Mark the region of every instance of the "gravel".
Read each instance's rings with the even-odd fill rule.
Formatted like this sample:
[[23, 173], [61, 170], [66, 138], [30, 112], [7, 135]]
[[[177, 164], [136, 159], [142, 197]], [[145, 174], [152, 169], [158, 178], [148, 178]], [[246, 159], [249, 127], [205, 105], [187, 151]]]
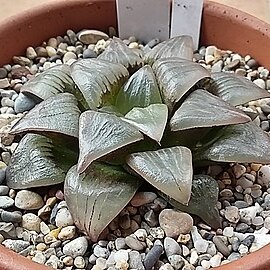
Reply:
[[[129, 204], [114, 221], [109, 224], [104, 234], [104, 240], [94, 244], [77, 229], [65, 202], [62, 187], [49, 189], [46, 194], [35, 191], [9, 189], [5, 184], [6, 168], [18, 141], [8, 133], [10, 126], [36, 105], [36, 100], [19, 91], [26, 81], [54, 65], [64, 63], [70, 64], [78, 59], [85, 58], [96, 58], [110, 42], [107, 34], [94, 30], [82, 30], [78, 35], [69, 29], [64, 37], [53, 37], [36, 48], [28, 46], [25, 56], [15, 56], [12, 63], [0, 68], [0, 94], [1, 100], [0, 117], [1, 149], [0, 172], [0, 243], [28, 258], [56, 269], [99, 269], [134, 269], [143, 270], [152, 268], [164, 270], [180, 269], [189, 270], [205, 270], [240, 258], [270, 243], [270, 181], [270, 166], [258, 164], [228, 164], [227, 168], [216, 165], [210, 167], [209, 172], [219, 183], [219, 199], [218, 206], [223, 226], [215, 231], [196, 217], [170, 209], [169, 205], [153, 191], [137, 192]], [[270, 82], [269, 71], [260, 65], [248, 55], [242, 56], [233, 52], [220, 50], [214, 46], [200, 48], [194, 55], [194, 59], [209, 70], [217, 72], [231, 72], [246, 77], [260, 87], [270, 91]], [[259, 114], [255, 122], [268, 134], [270, 130], [270, 99], [262, 99], [245, 105], [242, 109], [250, 110]], [[123, 41], [131, 48], [148, 50], [156, 45], [159, 41], [155, 39], [151, 41], [144, 47], [133, 37]]]

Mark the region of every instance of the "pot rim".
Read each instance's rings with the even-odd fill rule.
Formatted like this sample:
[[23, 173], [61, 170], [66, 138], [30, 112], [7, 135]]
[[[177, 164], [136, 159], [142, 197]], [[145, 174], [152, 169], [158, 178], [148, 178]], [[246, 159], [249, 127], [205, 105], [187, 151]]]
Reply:
[[[108, 3], [115, 2], [115, 0], [56, 0], [21, 12], [6, 19], [0, 21], [0, 44], [4, 42], [2, 37], [22, 25], [29, 25], [28, 30], [31, 30], [30, 23], [33, 18], [40, 17], [49, 16], [53, 13], [56, 14], [58, 10], [60, 14], [64, 7], [73, 9], [72, 8], [80, 6], [88, 7], [97, 2], [101, 3], [104, 2]], [[262, 35], [270, 42], [270, 25], [263, 21], [251, 15], [236, 9], [214, 2], [206, 0], [204, 3], [204, 7], [203, 14], [206, 16], [212, 16], [238, 24], [247, 25], [249, 29]], [[270, 269], [270, 243], [264, 247], [242, 258], [224, 265], [220, 266], [214, 269], [221, 270], [265, 270]], [[42, 270], [51, 269], [43, 265], [38, 264], [0, 245], [0, 269], [7, 270], [27, 270], [31, 269]], [[43, 40], [36, 40], [27, 46], [39, 45], [46, 37], [45, 36]], [[7, 61], [11, 58], [9, 57], [3, 57], [4, 60], [0, 59], [0, 65]], [[207, 42], [204, 37], [201, 39], [204, 45], [210, 45], [211, 43]], [[202, 33], [208, 35], [207, 31], [202, 27]], [[17, 49], [17, 53], [22, 53], [25, 48], [20, 48], [20, 52]], [[23, 28], [20, 32], [26, 31]], [[70, 28], [67, 25], [66, 29]], [[32, 44], [38, 42], [39, 44]], [[24, 46], [28, 44], [25, 43]]]

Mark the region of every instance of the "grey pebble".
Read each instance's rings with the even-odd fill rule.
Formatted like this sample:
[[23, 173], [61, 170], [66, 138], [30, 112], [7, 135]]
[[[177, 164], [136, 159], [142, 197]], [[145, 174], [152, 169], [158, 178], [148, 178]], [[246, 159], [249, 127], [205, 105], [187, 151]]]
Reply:
[[7, 97], [3, 97], [1, 100], [1, 106], [4, 107], [14, 107], [14, 101]]
[[22, 112], [31, 110], [36, 104], [36, 103], [33, 99], [28, 96], [23, 94], [24, 93], [19, 93], [19, 94], [16, 100], [15, 101], [14, 105], [14, 109], [16, 113], [22, 113]]
[[69, 255], [73, 257], [74, 258], [77, 256], [82, 256], [85, 254], [88, 247], [88, 242], [86, 238], [87, 237], [79, 237], [75, 239], [66, 244], [63, 248], [63, 252], [65, 255]]
[[83, 57], [84, 59], [89, 58], [96, 58], [97, 57], [97, 53], [93, 50], [89, 49], [87, 49], [83, 51]]
[[165, 252], [168, 258], [169, 257], [172, 255], [181, 255], [182, 253], [181, 247], [180, 246], [174, 239], [170, 237], [166, 237], [164, 241], [164, 246]]
[[230, 251], [228, 247], [219, 236], [214, 236], [213, 239], [214, 244], [215, 244], [218, 251], [222, 253], [225, 257], [228, 257], [230, 253]]
[[146, 255], [144, 260], [143, 263], [146, 270], [151, 270], [152, 268], [158, 260], [161, 255], [163, 251], [163, 247], [159, 245], [154, 245]]
[[126, 247], [126, 243], [124, 238], [117, 238], [115, 241], [115, 246], [116, 250], [125, 249]]
[[0, 167], [0, 183], [1, 185], [4, 181], [6, 176], [6, 167], [2, 167], [1, 169]]
[[6, 69], [4, 68], [0, 68], [0, 79], [2, 79], [6, 78], [8, 73]]
[[156, 38], [151, 40], [145, 45], [147, 45], [151, 48], [152, 48], [157, 45], [160, 41], [158, 38]]
[[14, 200], [11, 198], [7, 196], [0, 196], [0, 208], [5, 209], [10, 207], [14, 205]]
[[21, 240], [17, 240], [7, 239], [3, 241], [2, 244], [6, 247], [18, 253], [19, 252], [20, 252], [29, 246], [30, 246], [30, 243], [26, 241]]
[[268, 131], [269, 129], [269, 121], [262, 121], [261, 123], [261, 127], [264, 131]]
[[93, 250], [94, 255], [97, 257], [101, 257], [106, 259], [108, 258], [110, 254], [108, 250], [107, 249], [107, 248], [102, 247], [98, 245], [96, 245]]
[[4, 237], [5, 238], [12, 238], [12, 239], [16, 238], [17, 234], [16, 236], [16, 231], [15, 227], [12, 223], [0, 222], [0, 235], [1, 233]]
[[152, 209], [150, 210], [149, 211], [145, 213], [144, 218], [146, 222], [147, 222], [149, 226], [153, 227], [157, 225], [158, 223], [158, 218], [153, 210]]
[[22, 218], [22, 214], [18, 212], [13, 211], [15, 212], [2, 211], [1, 213], [1, 217], [2, 221], [7, 222], [17, 223], [21, 222]]
[[168, 258], [168, 259], [170, 263], [174, 268], [175, 269], [182, 269], [183, 265], [184, 267], [185, 262], [184, 258], [180, 255], [173, 255]]
[[255, 236], [254, 235], [251, 235], [247, 236], [243, 241], [242, 239], [241, 244], [246, 245], [244, 246], [250, 247], [254, 241], [255, 240]]
[[230, 261], [234, 261], [241, 258], [241, 255], [239, 253], [235, 252], [231, 253], [228, 257], [229, 262]]
[[4, 185], [0, 185], [0, 196], [7, 195], [9, 192], [9, 187]]
[[134, 250], [140, 251], [144, 249], [145, 249], [146, 245], [144, 242], [140, 241], [134, 236], [130, 235], [125, 238], [125, 242], [127, 246]]
[[138, 251], [132, 250], [129, 254], [129, 265], [130, 269], [145, 270], [145, 268], [142, 262], [142, 259], [140, 253]]

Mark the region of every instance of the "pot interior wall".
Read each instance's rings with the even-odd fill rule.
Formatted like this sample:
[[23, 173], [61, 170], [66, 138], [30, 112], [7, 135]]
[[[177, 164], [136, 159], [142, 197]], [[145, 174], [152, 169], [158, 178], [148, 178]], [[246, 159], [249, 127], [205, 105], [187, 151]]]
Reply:
[[[27, 12], [12, 18], [0, 26], [0, 66], [11, 61], [12, 56], [24, 54], [25, 50], [28, 46], [38, 46], [42, 41], [54, 36], [64, 34], [67, 29], [79, 30], [85, 28], [100, 29], [98, 30], [107, 31], [109, 26], [117, 27], [116, 8], [115, 0], [97, 0], [93, 1], [85, 0], [70, 0], [65, 2], [65, 6], [62, 5], [63, 1], [57, 1], [51, 4], [44, 5], [43, 9], [38, 8], [33, 11]], [[206, 1], [204, 5], [201, 33], [201, 44], [207, 45], [214, 44], [220, 48], [232, 50], [242, 54], [249, 54], [266, 67], [270, 68], [270, 57], [269, 48], [270, 42], [269, 25], [259, 20], [237, 10], [214, 3]]]

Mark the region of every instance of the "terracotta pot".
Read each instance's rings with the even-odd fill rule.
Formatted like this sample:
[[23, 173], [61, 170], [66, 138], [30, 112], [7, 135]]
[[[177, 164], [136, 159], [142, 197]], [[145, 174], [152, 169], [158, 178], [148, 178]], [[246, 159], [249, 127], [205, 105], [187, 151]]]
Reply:
[[[42, 41], [46, 40], [50, 37], [64, 34], [67, 29], [79, 30], [85, 28], [97, 29], [107, 31], [109, 26], [116, 26], [117, 22], [116, 17], [116, 8], [114, 0], [58, 0], [49, 4], [36, 8], [13, 17], [7, 20], [0, 25], [0, 65], [9, 63], [13, 55], [23, 55], [27, 46], [38, 46]], [[213, 44], [223, 49], [228, 49], [243, 54], [249, 54], [266, 67], [270, 68], [270, 55], [268, 51], [270, 46], [270, 26], [267, 24], [251, 16], [242, 12], [213, 2], [207, 1], [204, 5], [201, 36], [201, 44], [208, 45]], [[215, 268], [221, 270], [265, 270], [270, 269], [270, 244], [260, 250], [234, 262]], [[0, 245], [0, 269], [5, 270], [44, 270], [49, 268], [35, 263], [7, 249]]]

